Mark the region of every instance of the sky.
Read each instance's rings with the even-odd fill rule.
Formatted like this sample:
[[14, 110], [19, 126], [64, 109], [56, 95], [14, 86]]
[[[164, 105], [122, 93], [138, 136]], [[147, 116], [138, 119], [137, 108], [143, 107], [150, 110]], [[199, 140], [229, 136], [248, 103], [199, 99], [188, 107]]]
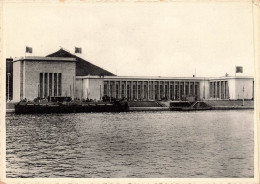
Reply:
[[189, 77], [195, 74], [199, 77], [218, 77], [223, 76], [227, 73], [231, 76], [235, 74], [235, 66], [243, 66], [244, 71], [242, 75], [253, 76], [254, 72], [253, 28], [252, 19], [252, 3], [242, 1], [230, 2], [217, 1], [213, 2], [200, 1], [192, 2], [133, 3], [70, 3], [66, 1], [62, 3], [50, 3], [46, 4], [34, 3], [5, 3], [4, 10], [4, 52], [6, 57], [21, 57], [25, 55], [25, 47], [29, 46], [33, 48], [33, 53], [26, 55], [45, 56], [58, 50], [62, 47], [74, 54], [74, 47], [82, 47], [82, 53], [78, 56], [119, 76], [184, 76]]

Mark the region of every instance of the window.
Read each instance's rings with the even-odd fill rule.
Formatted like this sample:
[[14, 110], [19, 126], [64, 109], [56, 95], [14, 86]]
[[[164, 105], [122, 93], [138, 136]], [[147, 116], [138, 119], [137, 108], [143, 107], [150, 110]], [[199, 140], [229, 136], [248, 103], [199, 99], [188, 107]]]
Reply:
[[133, 84], [133, 99], [136, 99], [136, 86], [137, 85]]
[[144, 85], [144, 99], [147, 99], [147, 95], [148, 97], [147, 92], [147, 85]]
[[123, 83], [121, 86], [121, 97], [124, 98], [125, 96], [125, 87]]
[[164, 94], [163, 93], [163, 85], [160, 84], [160, 98], [163, 98]]
[[107, 86], [109, 85], [105, 84], [104, 85], [104, 95], [107, 95], [108, 97], [107, 90]]
[[62, 75], [60, 72], [58, 75], [58, 96], [62, 96]]
[[137, 88], [138, 92], [138, 98], [141, 99], [142, 98], [141, 93], [141, 85], [138, 85], [138, 90]]
[[119, 86], [120, 85], [116, 84], [116, 99], [120, 98], [119, 97]]
[[112, 97], [113, 95], [113, 86], [114, 85], [110, 84], [110, 89], [109, 96]]
[[168, 100], [168, 85], [165, 85], [165, 98], [166, 96]]
[[152, 99], [153, 99], [153, 86], [151, 85], [149, 85], [149, 98]]
[[130, 98], [130, 85], [128, 83], [127, 88], [127, 98]]
[[42, 99], [43, 97], [43, 73], [40, 73], [40, 85], [39, 89], [40, 87], [39, 91], [40, 89], [39, 93], [41, 93], [39, 95]]
[[54, 96], [57, 96], [57, 73], [54, 73]]
[[49, 96], [52, 96], [52, 86], [53, 82], [52, 84], [53, 77], [52, 79], [52, 73], [49, 73]]

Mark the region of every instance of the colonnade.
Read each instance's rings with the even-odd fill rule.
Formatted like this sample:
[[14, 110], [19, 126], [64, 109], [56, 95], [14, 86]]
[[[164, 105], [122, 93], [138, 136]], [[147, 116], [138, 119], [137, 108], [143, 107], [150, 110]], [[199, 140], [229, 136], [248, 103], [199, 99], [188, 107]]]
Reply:
[[196, 81], [183, 81], [151, 80], [135, 80], [137, 81], [129, 80], [104, 80], [104, 95], [111, 97], [113, 97], [117, 99], [126, 98], [130, 100], [160, 100], [164, 99], [179, 100], [184, 100], [188, 97], [191, 96], [199, 98], [200, 96], [200, 86], [199, 88], [200, 83]]
[[210, 83], [210, 98], [227, 99], [229, 99], [229, 88], [228, 81], [213, 81], [211, 82]]

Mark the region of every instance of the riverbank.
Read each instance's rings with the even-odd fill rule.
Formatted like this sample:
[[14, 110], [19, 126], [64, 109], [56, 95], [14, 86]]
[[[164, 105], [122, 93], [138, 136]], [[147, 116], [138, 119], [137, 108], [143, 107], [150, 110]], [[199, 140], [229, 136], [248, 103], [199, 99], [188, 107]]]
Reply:
[[[213, 111], [214, 110], [237, 110], [254, 109], [254, 101], [244, 101], [244, 105], [241, 100], [206, 100], [202, 102], [204, 102], [211, 106]], [[170, 111], [170, 103], [175, 101], [130, 101], [128, 102], [129, 110], [127, 111]], [[14, 113], [15, 111], [15, 105], [18, 103], [8, 102], [6, 104], [6, 113]]]

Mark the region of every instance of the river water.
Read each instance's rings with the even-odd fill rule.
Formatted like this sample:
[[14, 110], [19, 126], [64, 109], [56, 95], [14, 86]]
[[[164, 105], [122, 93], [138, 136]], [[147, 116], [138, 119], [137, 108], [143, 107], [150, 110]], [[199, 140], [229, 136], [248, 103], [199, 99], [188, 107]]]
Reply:
[[212, 177], [216, 178], [223, 177], [254, 177], [254, 135], [253, 110], [241, 110], [239, 111], [211, 111], [189, 112], [138, 112], [116, 113], [87, 113], [65, 114], [43, 114], [25, 115], [7, 114], [6, 119], [6, 174], [8, 178], [17, 177], [47, 177], [51, 178], [58, 177], [91, 178], [97, 177], [108, 178], [128, 177], [149, 178], [153, 177], [204, 178]]

